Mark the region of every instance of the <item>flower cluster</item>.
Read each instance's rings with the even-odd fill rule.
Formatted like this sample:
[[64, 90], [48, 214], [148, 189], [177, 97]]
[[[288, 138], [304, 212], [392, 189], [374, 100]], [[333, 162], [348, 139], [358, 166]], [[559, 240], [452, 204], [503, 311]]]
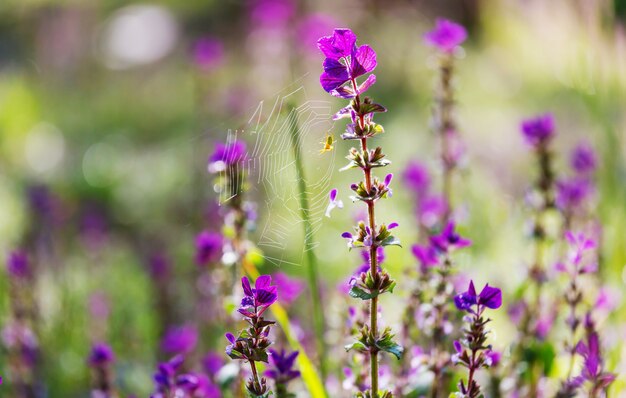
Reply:
[[221, 397], [220, 390], [210, 379], [207, 375], [197, 372], [193, 372], [178, 374], [182, 370], [185, 359], [183, 355], [177, 355], [166, 361], [158, 364], [156, 371], [153, 376], [153, 380], [155, 385], [155, 390], [150, 398], [188, 397], [217, 398]]
[[277, 301], [277, 287], [271, 285], [271, 276], [267, 275], [258, 276], [254, 289], [247, 277], [242, 277], [242, 285], [244, 294], [238, 312], [244, 316], [250, 327], [241, 331], [237, 337], [231, 333], [225, 334], [229, 344], [226, 348], [226, 353], [231, 359], [246, 361], [251, 365], [252, 376], [246, 384], [247, 390], [252, 397], [267, 397], [271, 392], [268, 387], [266, 379], [258, 374], [255, 362], [261, 362], [268, 363], [268, 348], [272, 343], [268, 338], [271, 326], [276, 322], [263, 319], [263, 314], [271, 305]]
[[[360, 142], [360, 148], [351, 148], [347, 157], [349, 164], [341, 170], [360, 168], [365, 180], [351, 185], [351, 190], [355, 193], [350, 199], [366, 203], [368, 216], [366, 221], [360, 221], [354, 229], [355, 233], [345, 232], [342, 236], [347, 239], [349, 248], [359, 247], [369, 251], [369, 269], [351, 280], [350, 296], [369, 301], [370, 323], [364, 325], [357, 341], [345, 348], [367, 353], [370, 357], [370, 388], [358, 394], [370, 397], [388, 396], [390, 392], [379, 393], [379, 383], [378, 352], [386, 351], [400, 357], [403, 348], [392, 340], [393, 334], [387, 329], [381, 333], [378, 329], [378, 296], [383, 293], [393, 291], [395, 283], [384, 269], [379, 269], [377, 252], [379, 248], [391, 245], [399, 245], [399, 241], [389, 232], [399, 224], [395, 223], [377, 225], [375, 217], [375, 205], [379, 200], [390, 197], [392, 193], [390, 186], [393, 176], [389, 173], [382, 181], [372, 175], [372, 169], [388, 166], [390, 162], [380, 148], [368, 149], [368, 140], [384, 132], [384, 128], [373, 120], [375, 113], [386, 112], [386, 108], [367, 97], [361, 97], [376, 81], [376, 76], [372, 73], [360, 84], [357, 79], [373, 71], [377, 67], [376, 52], [368, 45], [356, 46], [357, 37], [350, 29], [335, 29], [332, 35], [323, 37], [318, 40], [318, 47], [325, 57], [323, 64], [324, 71], [320, 77], [320, 82], [323, 89], [334, 96], [350, 100], [350, 104], [335, 114], [334, 119], [349, 118], [349, 122], [341, 138], [345, 140], [355, 140]], [[331, 192], [331, 202], [335, 200], [336, 194]]]
[[468, 377], [467, 382], [460, 380], [458, 398], [476, 398], [482, 396], [480, 387], [475, 378], [476, 371], [480, 369], [495, 366], [499, 361], [500, 357], [499, 353], [492, 351], [491, 346], [487, 344], [487, 336], [489, 332], [485, 327], [491, 320], [482, 316], [485, 309], [498, 309], [502, 304], [502, 294], [500, 289], [486, 285], [478, 295], [471, 280], [468, 290], [455, 296], [454, 303], [459, 310], [470, 314], [465, 318], [469, 325], [464, 331], [464, 337], [459, 341], [454, 341], [454, 348], [456, 352], [452, 359], [453, 362], [468, 369]]
[[269, 357], [271, 367], [263, 373], [269, 378], [274, 380], [275, 384], [275, 389], [277, 398], [286, 398], [295, 397], [295, 395], [288, 392], [287, 384], [300, 376], [300, 371], [294, 369], [295, 362], [299, 352], [295, 351], [290, 353], [285, 352], [285, 350], [278, 351], [271, 349]]
[[110, 366], [115, 360], [115, 356], [110, 346], [104, 343], [95, 343], [92, 347], [87, 359], [88, 365], [93, 369], [94, 377], [93, 396], [99, 396], [108, 397], [114, 395], [113, 388], [113, 383]]

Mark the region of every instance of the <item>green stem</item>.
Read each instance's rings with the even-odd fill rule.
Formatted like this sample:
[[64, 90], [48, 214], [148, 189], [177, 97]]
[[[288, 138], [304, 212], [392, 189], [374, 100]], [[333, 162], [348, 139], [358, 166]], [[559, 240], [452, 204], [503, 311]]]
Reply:
[[305, 179], [304, 168], [301, 151], [302, 144], [299, 134], [297, 115], [295, 107], [289, 106], [289, 129], [298, 185], [300, 204], [301, 217], [303, 221], [304, 231], [304, 245], [307, 264], [307, 274], [310, 286], [313, 311], [313, 320], [316, 339], [316, 343], [319, 355], [321, 377], [325, 381], [327, 368], [326, 363], [327, 358], [326, 351], [326, 346], [324, 337], [325, 325], [325, 320], [323, 310], [321, 306], [322, 301], [319, 281], [317, 260], [314, 250], [314, 233], [310, 215], [310, 211]]

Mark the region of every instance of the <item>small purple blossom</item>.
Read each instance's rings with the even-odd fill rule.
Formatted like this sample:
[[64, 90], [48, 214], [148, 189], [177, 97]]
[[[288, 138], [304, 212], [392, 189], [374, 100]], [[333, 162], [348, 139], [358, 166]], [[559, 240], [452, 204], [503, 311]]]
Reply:
[[300, 371], [293, 369], [295, 364], [296, 359], [299, 353], [298, 351], [288, 353], [283, 350], [279, 352], [270, 348], [270, 353], [269, 357], [271, 368], [266, 371], [265, 374], [268, 378], [274, 379], [277, 384], [285, 384], [299, 377], [300, 375]]
[[355, 79], [373, 71], [377, 66], [376, 54], [370, 46], [364, 45], [357, 47], [356, 43], [357, 37], [350, 29], [335, 29], [333, 35], [323, 37], [318, 40], [318, 47], [326, 58], [323, 63], [324, 71], [320, 77], [320, 82], [323, 88], [332, 95], [343, 98], [352, 98], [366, 91], [376, 80], [376, 75], [371, 75], [358, 87], [343, 86], [349, 81], [356, 85]]
[[17, 250], [10, 253], [7, 259], [7, 270], [10, 276], [19, 279], [25, 279], [31, 277], [32, 273], [30, 263], [28, 257], [26, 253], [22, 251]]
[[277, 292], [277, 286], [271, 286], [272, 279], [270, 275], [262, 275], [257, 278], [255, 285], [255, 289], [251, 287], [249, 279], [246, 277], [242, 277], [242, 286], [245, 295], [238, 310], [241, 314], [247, 317], [261, 317], [264, 312], [278, 299]]
[[115, 358], [113, 351], [110, 346], [105, 343], [95, 343], [91, 348], [87, 361], [90, 366], [95, 367], [100, 367], [105, 366], [113, 362]]
[[170, 274], [171, 265], [169, 257], [163, 253], [160, 252], [152, 254], [148, 259], [147, 262], [147, 267], [150, 274], [155, 280], [164, 280], [168, 278]]
[[252, 2], [250, 15], [252, 23], [258, 24], [264, 27], [281, 27], [289, 21], [293, 16], [295, 12], [295, 3], [291, 0], [257, 0]]
[[296, 278], [292, 278], [282, 272], [280, 272], [273, 275], [275, 282], [278, 287], [278, 292], [280, 296], [281, 303], [288, 305], [294, 302], [301, 294], [305, 288], [305, 283], [301, 280]]
[[577, 145], [574, 149], [571, 154], [570, 160], [570, 164], [574, 171], [580, 174], [586, 175], [594, 172], [597, 166], [597, 160], [596, 155], [594, 150], [588, 143], [582, 142]]
[[209, 352], [202, 360], [202, 365], [205, 372], [210, 375], [216, 375], [223, 366], [224, 364], [224, 359], [221, 354], [213, 352]]
[[431, 181], [427, 166], [417, 161], [411, 161], [407, 166], [404, 171], [403, 176], [404, 182], [406, 187], [407, 187], [419, 195], [423, 195], [427, 192], [430, 187]]
[[581, 207], [593, 192], [593, 187], [590, 181], [585, 178], [576, 177], [565, 180], [557, 181], [556, 186], [557, 190], [556, 199], [556, 204], [558, 208], [564, 211], [572, 211]]
[[429, 245], [412, 245], [412, 253], [420, 263], [420, 268], [423, 270], [437, 265], [440, 263], [439, 258], [437, 251], [434, 247]]
[[615, 379], [616, 376], [614, 374], [602, 371], [602, 359], [600, 349], [600, 345], [598, 333], [592, 330], [587, 336], [587, 341], [580, 341], [576, 347], [576, 352], [583, 357], [584, 363], [580, 378], [593, 383], [595, 388], [600, 389], [604, 389], [610, 385]]
[[218, 173], [223, 171], [230, 167], [243, 163], [247, 160], [247, 150], [245, 142], [240, 140], [236, 140], [227, 144], [218, 142], [213, 153], [209, 158], [208, 172], [213, 173]]
[[522, 121], [521, 126], [521, 130], [528, 144], [534, 147], [538, 147], [545, 144], [553, 137], [555, 128], [554, 127], [554, 119], [552, 114], [549, 113], [542, 115]]
[[170, 327], [166, 332], [161, 344], [163, 351], [169, 353], [186, 354], [194, 350], [198, 340], [198, 332], [195, 326], [189, 325], [185, 325], [177, 327]]
[[216, 38], [212, 37], [203, 37], [196, 41], [193, 46], [193, 56], [195, 64], [203, 70], [209, 70], [218, 66], [223, 62], [224, 54], [224, 50], [222, 42]]
[[223, 241], [223, 237], [217, 233], [204, 231], [197, 235], [195, 242], [196, 250], [196, 263], [199, 265], [207, 265], [208, 263], [217, 261], [220, 257], [222, 253]]
[[434, 248], [443, 253], [447, 253], [453, 250], [463, 248], [471, 245], [471, 241], [467, 239], [460, 236], [455, 230], [455, 222], [449, 222], [439, 235], [431, 236], [430, 241]]
[[342, 201], [337, 199], [337, 195], [338, 193], [337, 189], [332, 189], [329, 194], [329, 203], [326, 210], [325, 215], [325, 216], [330, 218], [331, 212], [333, 210], [336, 208], [343, 209], [344, 205]]
[[[491, 287], [487, 284], [478, 295], [477, 294], [472, 280], [470, 282], [468, 290], [454, 297], [454, 301], [457, 308], [462, 311], [466, 311], [479, 314], [485, 309], [483, 308], [498, 309], [502, 303], [502, 297], [501, 290], [498, 288]], [[478, 309], [474, 312], [471, 307], [476, 305]]]
[[452, 53], [454, 49], [465, 41], [467, 37], [467, 30], [461, 25], [446, 19], [437, 18], [434, 30], [428, 32], [424, 35], [424, 39], [427, 44], [436, 48], [445, 53]]

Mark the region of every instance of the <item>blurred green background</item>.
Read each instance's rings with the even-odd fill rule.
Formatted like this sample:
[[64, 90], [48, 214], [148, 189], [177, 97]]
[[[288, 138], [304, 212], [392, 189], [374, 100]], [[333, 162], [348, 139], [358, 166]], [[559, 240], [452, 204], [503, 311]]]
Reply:
[[[118, 354], [117, 379], [122, 391], [145, 396], [152, 389], [150, 376], [158, 355], [159, 323], [153, 309], [156, 296], [144, 263], [149, 255], [164, 249], [173, 260], [177, 322], [183, 322], [193, 310], [187, 286], [193, 283], [193, 240], [196, 233], [215, 222], [214, 192], [205, 164], [214, 144], [236, 130], [251, 143], [250, 117], [277, 121], [288, 103], [300, 107], [300, 124], [313, 120], [303, 135], [306, 170], [313, 194], [324, 198], [330, 187], [338, 187], [347, 208], [329, 219], [316, 215], [316, 252], [328, 291], [334, 291], [358, 263], [357, 254], [345, 252], [340, 232], [348, 230], [357, 207], [349, 203], [347, 186], [358, 178], [356, 172], [338, 172], [350, 143], [339, 142], [332, 154], [319, 155], [320, 143], [329, 130], [337, 137], [343, 126], [326, 120], [343, 103], [328, 96], [318, 84], [322, 59], [314, 44], [335, 27], [349, 27], [378, 53], [377, 83], [368, 93], [390, 110], [378, 118], [387, 132], [378, 139], [393, 163], [390, 170], [398, 175], [409, 160], [418, 158], [437, 170], [437, 143], [429, 127], [435, 67], [432, 49], [424, 45], [421, 37], [439, 15], [466, 25], [470, 36], [456, 65], [457, 119], [467, 147], [468, 161], [454, 187], [464, 233], [476, 244], [458, 259], [460, 270], [481, 283], [491, 282], [511, 293], [524, 277], [530, 243], [524, 195], [534, 176], [533, 160], [517, 129], [520, 119], [539, 112], [552, 111], [557, 119], [558, 170], [567, 168], [567, 153], [579, 140], [588, 140], [600, 154], [598, 211], [604, 230], [602, 275], [607, 285], [621, 295], [625, 283], [626, 241], [626, 30], [626, 2], [594, 0], [388, 1], [300, 1], [269, 14], [255, 1], [3, 0], [0, 4], [0, 253], [3, 257], [16, 246], [32, 249], [41, 272], [36, 287], [42, 321], [40, 333], [49, 396], [65, 397], [87, 396], [89, 373], [83, 362], [94, 332], [88, 304], [94, 293], [103, 292], [112, 306], [106, 336]], [[273, 261], [266, 261], [262, 271], [281, 269], [292, 275], [304, 275], [301, 262], [303, 237], [298, 225], [274, 220], [289, 217], [291, 171], [285, 170], [272, 177], [284, 182], [279, 188], [252, 180], [252, 195], [259, 205], [259, 229], [251, 238]], [[414, 263], [409, 248], [416, 235], [411, 195], [403, 190], [398, 178], [393, 199], [378, 207], [381, 220], [401, 222], [400, 239], [407, 243], [404, 249], [388, 250], [388, 267], [393, 275]], [[610, 349], [609, 366], [619, 374], [626, 370], [625, 313], [621, 298], [603, 338]], [[29, 207], [28, 192], [35, 186], [47, 186], [56, 203], [54, 214], [43, 223]], [[262, 247], [263, 231], [287, 227], [284, 248]], [[505, 347], [514, 329], [502, 313], [496, 320], [496, 347]], [[273, 140], [277, 152], [284, 141], [283, 130], [270, 124], [262, 132], [264, 140]], [[387, 322], [393, 326], [400, 315], [392, 310], [401, 295], [383, 300]], [[0, 321], [8, 316], [8, 296], [0, 293]], [[0, 272], [0, 291], [7, 291], [6, 275]], [[323, 109], [314, 118], [307, 112], [310, 106]], [[0, 358], [0, 374], [6, 374], [4, 356]], [[283, 106], [270, 112], [276, 101]], [[617, 397], [624, 381], [613, 392]], [[255, 171], [265, 173], [262, 163]]]

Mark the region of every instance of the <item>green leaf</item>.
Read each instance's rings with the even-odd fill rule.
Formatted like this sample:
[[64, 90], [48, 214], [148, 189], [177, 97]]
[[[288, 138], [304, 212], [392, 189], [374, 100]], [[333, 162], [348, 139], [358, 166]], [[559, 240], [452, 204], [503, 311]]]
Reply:
[[398, 360], [401, 359], [404, 349], [402, 346], [396, 343], [390, 338], [382, 340], [376, 342], [376, 347], [383, 351], [393, 354]]
[[[349, 164], [339, 170], [340, 171], [345, 171], [353, 168], [357, 168], [360, 167], [355, 161], [351, 161]], [[374, 167], [373, 165], [372, 167]]]
[[364, 300], [369, 300], [376, 296], [362, 289], [357, 286], [352, 286], [349, 292], [349, 295], [354, 298], [358, 298]]
[[359, 108], [359, 112], [363, 115], [375, 112], [379, 112], [382, 113], [387, 112], [387, 109], [383, 106], [379, 104], [373, 103], [362, 103]]
[[392, 161], [385, 159], [381, 159], [377, 161], [369, 163], [370, 167], [373, 168], [380, 167], [384, 167], [392, 163], [390, 162]]
[[401, 243], [399, 239], [393, 236], [389, 236], [380, 244], [383, 246], [397, 246], [401, 247]]
[[360, 341], [357, 340], [352, 343], [345, 346], [344, 347], [346, 351], [354, 350], [363, 351], [367, 351], [367, 346], [366, 348], [365, 344]]

